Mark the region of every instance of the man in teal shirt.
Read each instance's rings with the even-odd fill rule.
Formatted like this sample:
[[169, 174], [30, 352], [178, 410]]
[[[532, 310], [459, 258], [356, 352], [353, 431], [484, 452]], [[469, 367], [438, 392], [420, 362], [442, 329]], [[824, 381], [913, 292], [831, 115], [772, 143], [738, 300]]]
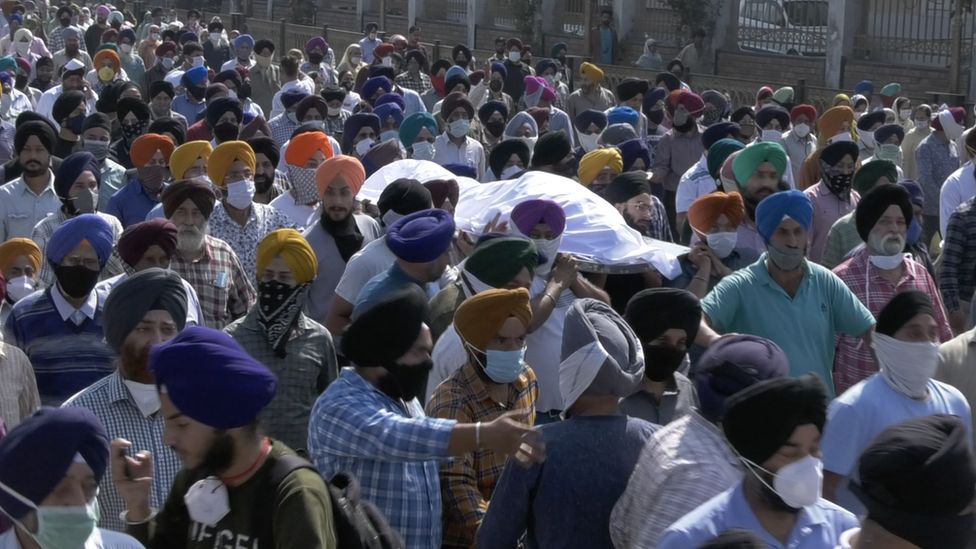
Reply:
[[701, 302], [708, 324], [717, 331], [747, 333], [767, 338], [781, 346], [790, 360], [790, 374], [794, 377], [809, 373], [819, 376], [833, 397], [831, 370], [833, 362], [836, 336], [841, 333], [862, 338], [868, 346], [874, 322], [873, 316], [839, 278], [828, 270], [806, 259], [813, 210], [811, 202], [802, 192], [792, 190], [773, 194], [762, 200], [756, 211], [756, 226], [768, 249], [755, 263], [723, 279]]

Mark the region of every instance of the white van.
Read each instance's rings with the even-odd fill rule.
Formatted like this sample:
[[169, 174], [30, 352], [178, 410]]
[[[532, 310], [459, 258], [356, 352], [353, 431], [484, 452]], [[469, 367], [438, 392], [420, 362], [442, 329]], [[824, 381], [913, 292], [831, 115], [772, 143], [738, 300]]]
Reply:
[[740, 0], [738, 39], [741, 49], [791, 55], [824, 56], [826, 52], [826, 40], [828, 0]]

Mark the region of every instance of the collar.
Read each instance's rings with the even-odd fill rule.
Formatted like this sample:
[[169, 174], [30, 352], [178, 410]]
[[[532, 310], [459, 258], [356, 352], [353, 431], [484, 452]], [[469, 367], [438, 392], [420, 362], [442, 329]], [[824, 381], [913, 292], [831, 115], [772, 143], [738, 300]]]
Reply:
[[[761, 525], [758, 518], [746, 499], [744, 493], [744, 479], [736, 485], [730, 498], [727, 513], [727, 519], [729, 523], [747, 525], [746, 529], [758, 532], [768, 533]], [[826, 516], [818, 503], [805, 507], [797, 514], [797, 520], [791, 532], [791, 542], [793, 533], [799, 533], [805, 528], [815, 525], [822, 525], [828, 522]], [[746, 470], [746, 475], [752, 474]]]
[[48, 193], [55, 193], [54, 184], [54, 177], [53, 173], [49, 167], [48, 172], [48, 180], [47, 184], [45, 188], [40, 195], [36, 195], [30, 188], [26, 181], [26, 180], [22, 174], [19, 179], [23, 186], [23, 191], [26, 195], [28, 193], [39, 197]]
[[80, 312], [90, 319], [94, 319], [98, 304], [98, 294], [92, 289], [86, 301], [79, 309], [75, 309], [72, 305], [68, 303], [55, 283], [50, 289], [51, 298], [63, 321], [68, 321], [76, 312]]
[[130, 402], [130, 394], [119, 371], [117, 370], [109, 375], [105, 386], [106, 390], [106, 395], [108, 402], [113, 404], [117, 402]]
[[[870, 262], [869, 253], [866, 246], [862, 246], [854, 255], [855, 261], [863, 261], [867, 266], [866, 273], [875, 279], [890, 283], [881, 274], [881, 270]], [[904, 272], [895, 285], [896, 287], [901, 285], [907, 280], [916, 280], [915, 269], [908, 257], [903, 259]]]
[[[760, 272], [760, 283], [767, 286], [778, 288], [785, 293], [781, 286], [773, 279], [771, 274], [767, 265], [768, 259], [768, 252], [764, 251], [755, 264]], [[799, 296], [807, 284], [811, 276], [811, 268], [809, 259], [805, 259], [803, 265], [804, 275], [795, 297]]]

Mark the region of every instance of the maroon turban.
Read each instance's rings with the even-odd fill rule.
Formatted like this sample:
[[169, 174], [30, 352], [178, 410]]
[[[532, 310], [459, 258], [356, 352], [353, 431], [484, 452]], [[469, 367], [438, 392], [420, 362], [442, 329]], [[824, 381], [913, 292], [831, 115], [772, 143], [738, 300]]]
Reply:
[[131, 225], [124, 230], [117, 243], [118, 254], [130, 267], [134, 267], [140, 260], [150, 246], [157, 245], [170, 257], [177, 247], [177, 228], [168, 219], [156, 218], [151, 220]]
[[167, 187], [162, 193], [161, 200], [166, 218], [170, 218], [178, 207], [186, 200], [190, 199], [208, 219], [213, 211], [217, 197], [209, 184], [196, 180], [186, 180], [177, 182]]

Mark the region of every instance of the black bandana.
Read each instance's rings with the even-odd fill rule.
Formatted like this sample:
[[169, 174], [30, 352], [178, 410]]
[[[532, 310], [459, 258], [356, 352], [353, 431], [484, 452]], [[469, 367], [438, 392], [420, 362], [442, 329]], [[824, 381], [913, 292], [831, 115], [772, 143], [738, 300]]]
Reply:
[[349, 259], [357, 252], [361, 249], [364, 240], [363, 236], [358, 228], [354, 215], [350, 214], [345, 220], [339, 221], [333, 221], [326, 212], [322, 212], [320, 219], [320, 223], [322, 227], [327, 233], [333, 237], [337, 248], [343, 261], [348, 263]]
[[276, 356], [283, 359], [287, 355], [285, 348], [291, 332], [301, 313], [305, 295], [310, 287], [310, 283], [300, 284], [293, 288], [280, 282], [274, 281], [258, 283], [259, 323], [265, 330], [269, 343], [275, 351]]

